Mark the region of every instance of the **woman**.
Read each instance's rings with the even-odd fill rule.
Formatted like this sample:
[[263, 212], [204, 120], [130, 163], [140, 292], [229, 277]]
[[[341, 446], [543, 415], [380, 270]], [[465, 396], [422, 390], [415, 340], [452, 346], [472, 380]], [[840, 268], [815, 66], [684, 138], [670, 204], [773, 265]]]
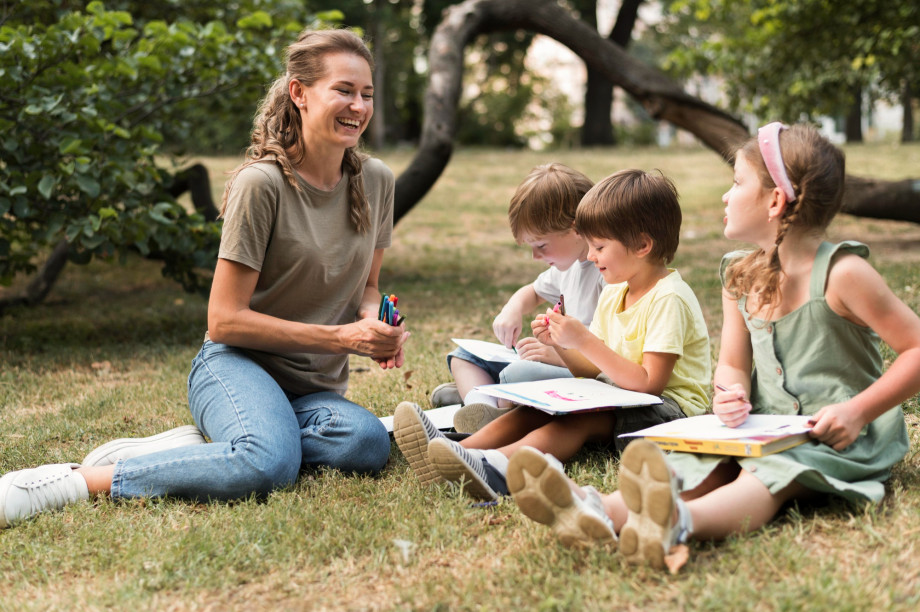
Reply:
[[390, 448], [388, 433], [375, 415], [342, 397], [348, 385], [348, 354], [370, 356], [384, 369], [402, 366], [406, 331], [377, 320], [380, 295], [377, 285], [384, 249], [390, 245], [394, 180], [391, 171], [378, 161], [361, 157], [355, 149], [373, 114], [372, 56], [361, 39], [349, 30], [306, 31], [287, 51], [287, 71], [277, 79], [260, 105], [245, 162], [233, 173], [223, 197], [224, 226], [208, 309], [208, 332], [189, 376], [189, 405], [197, 426], [213, 441], [209, 444], [190, 426], [149, 438], [116, 440], [92, 452], [81, 466], [61, 463], [7, 474], [0, 481], [0, 527], [6, 527], [34, 515], [95, 494], [109, 493], [113, 498], [168, 495], [206, 499], [234, 499], [292, 484], [303, 466], [326, 465], [346, 471], [375, 472], [385, 466]]

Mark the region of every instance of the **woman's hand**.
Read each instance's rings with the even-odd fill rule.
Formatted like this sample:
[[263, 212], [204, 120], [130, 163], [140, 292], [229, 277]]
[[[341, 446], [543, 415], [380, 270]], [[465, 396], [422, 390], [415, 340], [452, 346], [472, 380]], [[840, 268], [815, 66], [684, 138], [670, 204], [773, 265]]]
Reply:
[[384, 369], [401, 366], [403, 362], [402, 346], [410, 335], [403, 326], [393, 326], [373, 318], [364, 318], [350, 324], [344, 325], [340, 328], [340, 341], [348, 353], [369, 357], [376, 361]]
[[856, 440], [866, 423], [859, 413], [847, 402], [825, 406], [816, 413], [809, 421], [814, 424], [811, 434], [812, 438], [816, 439], [838, 451], [842, 451]]
[[553, 348], [544, 344], [539, 340], [533, 337], [525, 337], [518, 341], [515, 348], [520, 358], [524, 360], [544, 363], [555, 364], [559, 360], [558, 355]]
[[522, 329], [522, 315], [512, 309], [503, 308], [493, 321], [493, 331], [499, 342], [508, 348], [513, 347], [521, 333]]
[[713, 400], [713, 412], [726, 426], [734, 428], [742, 425], [753, 408], [746, 397], [746, 392], [741, 384], [736, 383], [727, 388], [717, 384]]

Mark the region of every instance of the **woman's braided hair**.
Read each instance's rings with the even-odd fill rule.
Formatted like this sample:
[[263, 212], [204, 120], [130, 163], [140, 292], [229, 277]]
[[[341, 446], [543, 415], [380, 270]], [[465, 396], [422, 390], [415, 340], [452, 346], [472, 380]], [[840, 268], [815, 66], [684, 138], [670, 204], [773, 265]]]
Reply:
[[[225, 210], [231, 185], [241, 170], [253, 164], [272, 158], [280, 167], [288, 183], [295, 189], [301, 189], [296, 176], [296, 166], [302, 163], [305, 155], [300, 114], [289, 93], [289, 83], [295, 79], [308, 88], [326, 75], [325, 56], [336, 53], [350, 53], [365, 59], [373, 72], [373, 58], [362, 38], [349, 29], [306, 30], [286, 51], [286, 72], [276, 79], [261, 102], [254, 120], [251, 142], [246, 152], [246, 160], [232, 172], [223, 196], [221, 214]], [[367, 156], [351, 147], [345, 150], [343, 165], [349, 176], [349, 189], [350, 219], [358, 232], [366, 233], [370, 227], [369, 206], [364, 189], [362, 165]]]
[[[812, 126], [805, 124], [795, 124], [780, 132], [779, 143], [785, 168], [796, 195], [795, 202], [788, 202], [781, 218], [775, 243], [769, 251], [759, 249], [733, 262], [726, 271], [726, 290], [736, 300], [745, 295], [756, 295], [757, 305], [768, 305], [767, 319], [775, 306], [782, 298], [780, 287], [783, 272], [779, 254], [779, 246], [791, 230], [822, 234], [842, 205], [845, 171], [844, 153], [825, 138]], [[753, 138], [746, 142], [737, 152], [756, 169], [764, 189], [769, 190], [776, 186], [767, 169], [760, 151], [757, 139]]]

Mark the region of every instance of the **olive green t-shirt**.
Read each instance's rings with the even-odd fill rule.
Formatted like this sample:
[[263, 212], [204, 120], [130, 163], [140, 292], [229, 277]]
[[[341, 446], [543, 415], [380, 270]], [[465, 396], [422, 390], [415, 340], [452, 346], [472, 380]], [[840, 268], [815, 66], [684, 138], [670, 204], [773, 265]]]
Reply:
[[[298, 177], [301, 190], [293, 189], [284, 178], [279, 166], [272, 161], [253, 164], [238, 174], [229, 193], [218, 257], [243, 264], [260, 272], [250, 305], [254, 311], [291, 321], [327, 325], [347, 324], [355, 321], [376, 249], [390, 247], [393, 222], [394, 176], [380, 160], [369, 158], [363, 164], [365, 191], [370, 207], [370, 230], [365, 234], [358, 234], [349, 218], [347, 170], [337, 186], [328, 192], [317, 189]], [[286, 391], [299, 395], [328, 390], [345, 394], [348, 380], [348, 356], [305, 353], [274, 353], [245, 349]]]

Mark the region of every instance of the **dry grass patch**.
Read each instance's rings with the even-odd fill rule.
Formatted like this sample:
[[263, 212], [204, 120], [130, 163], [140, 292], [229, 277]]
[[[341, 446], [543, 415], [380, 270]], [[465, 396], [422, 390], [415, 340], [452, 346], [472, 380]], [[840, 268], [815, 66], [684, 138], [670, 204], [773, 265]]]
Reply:
[[[512, 503], [477, 509], [450, 488], [421, 489], [395, 445], [385, 471], [372, 479], [322, 470], [306, 472], [296, 485], [267, 497], [228, 503], [195, 503], [172, 499], [78, 504], [0, 534], [0, 609], [287, 610], [572, 609], [663, 610], [686, 609], [916, 609], [920, 604], [920, 566], [916, 518], [920, 513], [920, 409], [916, 398], [905, 404], [912, 453], [895, 468], [885, 501], [878, 508], [855, 509], [839, 503], [790, 510], [761, 532], [719, 543], [694, 544], [690, 562], [677, 577], [627, 565], [607, 550], [569, 550], [559, 546], [547, 529], [524, 518]], [[449, 377], [444, 359], [454, 337], [491, 338], [491, 319], [511, 293], [545, 269], [512, 240], [506, 218], [508, 200], [520, 180], [537, 164], [560, 160], [597, 180], [622, 167], [659, 168], [676, 181], [685, 215], [677, 266], [701, 299], [717, 352], [721, 311], [717, 270], [720, 255], [736, 246], [721, 238], [722, 198], [732, 172], [712, 152], [693, 148], [546, 153], [459, 150], [434, 188], [397, 227], [381, 273], [382, 289], [398, 294], [412, 334], [404, 370], [385, 373], [368, 359], [352, 359], [349, 397], [384, 417], [406, 398], [426, 405], [429, 391]], [[161, 278], [156, 263], [132, 259], [127, 264], [69, 267], [44, 306], [0, 316], [0, 472], [48, 461], [76, 461], [97, 445], [114, 437], [148, 435], [191, 421], [186, 404], [185, 378], [206, 326], [206, 301]], [[914, 308], [920, 307], [920, 228], [912, 224], [841, 217], [831, 226], [831, 239], [855, 238], [870, 244], [872, 260], [898, 294]], [[847, 158], [851, 173], [903, 179], [920, 168], [920, 147], [886, 147], [851, 147]], [[566, 466], [576, 481], [607, 491], [617, 487], [617, 460], [601, 450], [587, 449]], [[236, 159], [203, 159], [210, 169], [214, 195], [219, 201], [224, 175]], [[410, 161], [412, 152], [386, 152], [381, 156], [398, 174]]]

